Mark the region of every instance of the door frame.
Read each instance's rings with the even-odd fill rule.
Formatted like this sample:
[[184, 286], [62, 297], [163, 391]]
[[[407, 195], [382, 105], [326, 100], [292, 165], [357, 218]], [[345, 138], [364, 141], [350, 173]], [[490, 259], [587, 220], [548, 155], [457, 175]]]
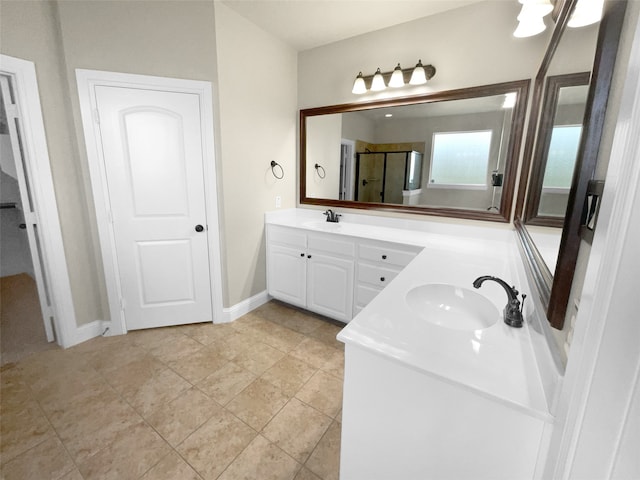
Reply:
[[115, 244], [115, 238], [111, 216], [109, 196], [106, 180], [106, 172], [97, 116], [97, 104], [95, 90], [96, 86], [123, 87], [198, 95], [201, 115], [206, 218], [208, 229], [208, 245], [213, 323], [223, 323], [222, 272], [215, 153], [213, 132], [214, 126], [212, 86], [211, 82], [92, 70], [76, 69], [76, 75], [82, 121], [99, 236], [108, 300], [110, 326], [107, 335], [127, 334]]
[[[41, 233], [39, 237], [42, 256], [43, 274], [48, 287], [50, 307], [49, 317], [53, 317], [53, 324], [57, 344], [64, 348], [75, 345], [77, 325], [56, 199], [52, 176], [35, 67], [33, 62], [1, 54], [0, 59], [0, 73], [11, 78], [15, 93], [15, 101], [19, 112], [25, 164], [28, 171], [28, 182], [35, 214], [34, 222], [38, 225]], [[46, 297], [46, 293], [38, 290], [39, 298]], [[32, 258], [39, 253], [31, 251]], [[47, 318], [43, 318], [46, 328]]]

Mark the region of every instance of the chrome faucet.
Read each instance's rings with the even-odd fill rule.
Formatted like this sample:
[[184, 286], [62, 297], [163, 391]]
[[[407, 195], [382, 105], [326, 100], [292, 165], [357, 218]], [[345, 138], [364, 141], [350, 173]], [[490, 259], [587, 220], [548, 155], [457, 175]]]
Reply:
[[[503, 311], [504, 317], [504, 322], [508, 325], [515, 328], [521, 328], [523, 324], [523, 319], [521, 303], [518, 299], [519, 293], [515, 286], [511, 287], [503, 280], [497, 277], [491, 276], [482, 276], [473, 281], [474, 288], [478, 289], [487, 280], [494, 281], [501, 285], [506, 291], [508, 298], [508, 302]], [[523, 294], [522, 297], [522, 306], [527, 295]]]
[[330, 222], [337, 223], [339, 222], [339, 218], [341, 215], [335, 212], [330, 209], [329, 209], [322, 213], [327, 216], [326, 222]]

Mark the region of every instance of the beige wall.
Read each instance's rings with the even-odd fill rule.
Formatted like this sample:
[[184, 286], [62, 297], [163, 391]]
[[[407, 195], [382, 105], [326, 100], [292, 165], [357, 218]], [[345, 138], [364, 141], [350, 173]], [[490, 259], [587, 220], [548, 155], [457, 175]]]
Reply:
[[[282, 207], [295, 206], [296, 56], [293, 50], [235, 14], [217, 1], [90, 1], [54, 1], [5, 2], [1, 3], [2, 53], [33, 61], [36, 66], [55, 187], [78, 325], [108, 317], [104, 275], [101, 262], [75, 78], [75, 69], [90, 69], [210, 81], [214, 86], [215, 133], [223, 249], [225, 306], [228, 307], [266, 289], [263, 229], [263, 213], [274, 208], [274, 195], [282, 195]], [[285, 180], [276, 182], [267, 167], [273, 158], [285, 167]]]
[[[296, 78], [297, 60], [295, 51], [246, 20], [220, 2], [215, 2], [219, 80], [220, 136], [226, 255], [228, 284], [225, 305], [231, 306], [266, 289], [266, 265], [264, 239], [264, 212], [275, 209], [275, 198], [278, 194], [282, 199], [282, 208], [294, 208], [296, 200]], [[270, 168], [270, 160], [278, 162], [284, 169], [284, 179], [275, 180]]]
[[77, 144], [71, 111], [69, 107], [70, 99], [55, 3], [33, 1], [9, 2], [3, 1], [0, 6], [0, 51], [5, 54], [34, 62], [38, 79], [40, 98], [55, 190], [77, 322], [81, 324], [105, 317], [104, 286], [102, 269], [95, 243], [95, 227], [88, 205], [86, 184], [82, 173], [84, 169]]

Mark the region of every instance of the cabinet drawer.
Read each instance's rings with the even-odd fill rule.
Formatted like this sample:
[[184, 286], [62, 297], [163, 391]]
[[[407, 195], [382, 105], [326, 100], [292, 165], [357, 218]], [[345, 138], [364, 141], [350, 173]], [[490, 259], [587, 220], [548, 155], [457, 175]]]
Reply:
[[397, 276], [400, 270], [392, 267], [385, 267], [374, 265], [372, 265], [360, 262], [358, 265], [358, 274], [357, 279], [358, 283], [363, 282], [383, 288], [394, 278]]
[[359, 246], [359, 258], [396, 266], [403, 267], [409, 264], [422, 248], [418, 247], [411, 247], [394, 244], [374, 244], [364, 243]]
[[380, 292], [383, 289], [381, 288], [360, 284], [356, 286], [355, 299], [355, 306], [359, 311], [371, 302]]
[[300, 248], [304, 251], [306, 248], [307, 237], [305, 233], [295, 229], [290, 229], [285, 227], [275, 226], [268, 226], [268, 242]]
[[341, 239], [336, 236], [327, 236], [323, 235], [309, 234], [307, 238], [308, 253], [317, 252], [322, 252], [351, 258], [352, 260], [355, 255], [355, 244], [352, 240], [348, 239], [347, 240]]

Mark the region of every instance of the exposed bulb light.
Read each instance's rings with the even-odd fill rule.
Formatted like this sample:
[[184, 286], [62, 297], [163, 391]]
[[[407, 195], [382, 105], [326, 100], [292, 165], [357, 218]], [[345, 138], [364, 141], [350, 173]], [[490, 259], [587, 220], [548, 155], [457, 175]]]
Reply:
[[528, 15], [539, 17], [543, 17], [552, 12], [554, 8], [550, 0], [518, 0], [523, 5], [523, 9], [521, 13]]
[[354, 94], [362, 94], [366, 93], [367, 90], [364, 78], [363, 77], [362, 72], [359, 72], [354, 82], [352, 92]]
[[373, 77], [370, 89], [372, 91], [381, 91], [385, 89], [386, 87], [383, 76], [380, 70], [380, 68], [378, 68], [375, 73]]
[[424, 67], [420, 59], [413, 70], [409, 83], [411, 85], [421, 85], [427, 83], [427, 79], [426, 74]]
[[604, 0], [579, 0], [567, 24], [570, 28], [577, 28], [593, 24], [601, 20], [604, 4]]
[[546, 27], [542, 17], [531, 19], [525, 21], [525, 20], [520, 21], [516, 29], [513, 34], [515, 37], [522, 38], [527, 37], [534, 36], [544, 31]]
[[393, 88], [397, 88], [401, 87], [405, 85], [404, 79], [404, 75], [401, 67], [399, 62], [393, 72], [390, 79], [388, 86]]
[[517, 18], [519, 22], [518, 26], [513, 34], [515, 37], [522, 38], [536, 35], [544, 31], [546, 28], [543, 18], [553, 10], [553, 6], [549, 0], [518, 0], [522, 5], [521, 11]]
[[514, 108], [516, 101], [516, 96], [517, 96], [516, 92], [510, 92], [506, 94], [505, 95], [505, 96], [502, 107], [504, 109], [509, 109]]

